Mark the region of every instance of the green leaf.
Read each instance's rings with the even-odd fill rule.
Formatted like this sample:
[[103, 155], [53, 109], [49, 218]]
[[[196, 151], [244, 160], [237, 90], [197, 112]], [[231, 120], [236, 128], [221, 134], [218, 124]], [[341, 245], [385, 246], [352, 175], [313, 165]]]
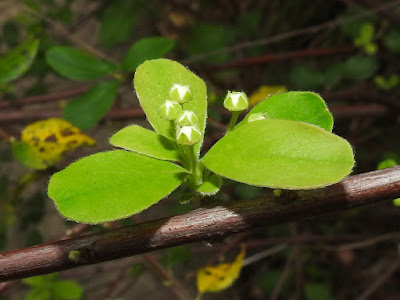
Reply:
[[127, 151], [117, 150], [116, 151], [102, 152], [84, 158], [72, 164], [65, 169], [53, 175], [50, 180], [48, 188], [48, 194], [55, 202], [60, 213], [68, 218], [79, 222], [90, 223], [101, 223], [124, 218], [144, 210], [169, 194], [181, 184], [185, 170], [174, 164]]
[[133, 71], [142, 63], [147, 60], [154, 59], [162, 57], [172, 50], [174, 46], [175, 42], [171, 40], [161, 37], [151, 37], [147, 38], [143, 38], [131, 46], [126, 55], [122, 63], [122, 68], [126, 71]]
[[386, 47], [390, 50], [395, 53], [400, 53], [400, 32], [395, 30], [391, 30], [388, 34], [385, 35], [384, 39], [384, 43]]
[[96, 58], [71, 47], [58, 46], [48, 49], [46, 55], [46, 61], [57, 73], [68, 78], [76, 80], [93, 80], [113, 71], [116, 69], [116, 65]]
[[33, 169], [42, 170], [46, 169], [48, 166], [44, 160], [36, 154], [35, 150], [28, 144], [23, 142], [12, 142], [11, 146], [13, 155], [19, 162], [28, 167]]
[[354, 162], [352, 148], [348, 142], [340, 137], [335, 135], [316, 126], [301, 122], [286, 120], [261, 120], [249, 123], [227, 134], [214, 145], [203, 158], [206, 167], [218, 174], [237, 181], [253, 185], [289, 189], [308, 189], [321, 187], [338, 182], [351, 173]]
[[377, 167], [377, 170], [380, 170], [386, 168], [393, 167], [397, 165], [398, 165], [397, 161], [393, 159], [387, 158], [389, 159], [386, 159], [380, 162]]
[[56, 273], [53, 273], [49, 274], [40, 276], [36, 276], [23, 279], [22, 282], [32, 287], [38, 288], [38, 289], [42, 288], [46, 288], [51, 281], [54, 281], [57, 276], [57, 274]]
[[290, 81], [293, 86], [297, 89], [301, 89], [305, 90], [310, 89], [310, 90], [320, 88], [324, 83], [324, 76], [318, 71], [305, 66], [300, 65], [293, 68], [290, 73]]
[[52, 300], [51, 297], [50, 290], [48, 289], [34, 289], [30, 291], [29, 291], [23, 300]]
[[347, 60], [344, 64], [344, 76], [348, 79], [359, 80], [363, 80], [368, 79], [373, 76], [376, 72], [378, 68], [378, 63], [376, 59], [368, 56], [353, 56]]
[[169, 268], [171, 268], [179, 264], [183, 263], [192, 259], [192, 255], [190, 249], [186, 246], [179, 246], [171, 248], [165, 250], [163, 256], [160, 261], [165, 266]]
[[18, 78], [24, 74], [28, 70], [32, 63], [37, 53], [38, 48], [39, 44], [39, 40], [30, 38], [27, 38], [24, 42], [9, 52], [4, 55], [0, 60], [0, 83], [6, 83], [13, 80]]
[[140, 15], [142, 5], [141, 1], [119, 0], [114, 0], [106, 7], [101, 17], [101, 26], [99, 34], [99, 39], [102, 44], [107, 47], [111, 47], [118, 43], [123, 41], [127, 39], [132, 35], [132, 31], [138, 20]]
[[[233, 42], [235, 34], [235, 30], [231, 27], [225, 26], [222, 24], [196, 24], [193, 28], [191, 32], [188, 36], [188, 40], [186, 42], [187, 51], [189, 56], [199, 55], [221, 49], [229, 46]], [[224, 53], [215, 55], [204, 60], [209, 63], [220, 63], [226, 61], [231, 55]]]
[[112, 80], [114, 81], [105, 81], [94, 86], [77, 99], [69, 102], [64, 109], [63, 114], [63, 118], [71, 123], [81, 129], [86, 129], [95, 125], [110, 109], [118, 92], [119, 82]]
[[60, 299], [71, 300], [79, 299], [82, 297], [83, 291], [81, 286], [75, 282], [67, 280], [63, 280], [59, 281], [56, 281], [52, 286], [53, 295], [54, 295], [56, 299]]
[[137, 125], [132, 125], [127, 127], [126, 127], [119, 131], [110, 138], [110, 143], [114, 146], [119, 147], [145, 155], [163, 160], [180, 161], [180, 155], [175, 143], [153, 131], [149, 130]]
[[[193, 99], [187, 102], [182, 104], [183, 109], [193, 111], [198, 118], [199, 122], [197, 127], [203, 135], [204, 134], [207, 109], [207, 97], [206, 86], [203, 80], [194, 74], [182, 65], [174, 61], [166, 59], [158, 59], [145, 62], [137, 68], [134, 79], [134, 85], [141, 105], [145, 112], [150, 123], [158, 133], [172, 140], [175, 140], [175, 127], [171, 121], [166, 120], [159, 115], [158, 111], [160, 107], [169, 97], [169, 92], [174, 84], [178, 84], [189, 87], [191, 91]], [[201, 142], [197, 144], [197, 148], [200, 148]]]
[[305, 291], [306, 299], [309, 300], [318, 300], [322, 299], [327, 300], [334, 299], [329, 286], [325, 284], [313, 283], [307, 283], [305, 286]]
[[222, 184], [222, 180], [221, 177], [216, 174], [213, 174], [207, 178], [201, 185], [197, 187], [197, 191], [202, 194], [205, 195], [213, 195], [217, 193], [219, 191]]
[[328, 109], [325, 102], [318, 94], [311, 92], [288, 92], [274, 95], [261, 102], [250, 110], [242, 122], [238, 124], [236, 128], [246, 124], [250, 116], [257, 113], [261, 113], [266, 119], [280, 119], [300, 121], [316, 125], [328, 131], [332, 131], [333, 125], [333, 118]]

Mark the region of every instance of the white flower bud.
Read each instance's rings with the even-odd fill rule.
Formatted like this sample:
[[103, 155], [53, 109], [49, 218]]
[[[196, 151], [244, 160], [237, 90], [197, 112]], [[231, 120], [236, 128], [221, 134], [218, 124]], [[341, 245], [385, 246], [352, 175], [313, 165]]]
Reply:
[[182, 112], [182, 108], [180, 104], [178, 102], [174, 101], [166, 100], [165, 103], [160, 106], [158, 112], [161, 117], [167, 120], [173, 120], [177, 118]]
[[190, 88], [187, 86], [180, 85], [178, 84], [174, 84], [171, 89], [169, 93], [169, 98], [180, 103], [185, 103], [189, 101], [193, 98], [192, 95]]
[[228, 92], [228, 93], [223, 103], [225, 108], [232, 112], [235, 111], [242, 111], [247, 109], [249, 105], [249, 103], [247, 95], [243, 92]]
[[182, 145], [186, 145], [191, 146], [201, 141], [202, 139], [202, 135], [200, 131], [194, 126], [184, 126], [182, 127], [178, 127], [176, 137], [177, 143], [181, 144]]
[[183, 111], [183, 112], [178, 118], [176, 122], [177, 122], [177, 125], [181, 126], [185, 126], [194, 125], [198, 124], [199, 119], [193, 111]]
[[247, 121], [250, 122], [261, 120], [263, 120], [267, 118], [261, 113], [253, 113], [255, 114], [251, 114], [248, 118]]

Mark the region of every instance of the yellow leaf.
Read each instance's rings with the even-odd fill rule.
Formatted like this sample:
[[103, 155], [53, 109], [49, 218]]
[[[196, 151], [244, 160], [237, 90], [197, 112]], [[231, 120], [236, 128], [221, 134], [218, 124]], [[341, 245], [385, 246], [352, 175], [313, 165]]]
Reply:
[[197, 276], [197, 287], [200, 294], [207, 292], [216, 292], [221, 291], [231, 286], [233, 283], [239, 276], [242, 266], [245, 253], [245, 249], [243, 246], [241, 251], [235, 260], [235, 261], [230, 264], [221, 264], [214, 266], [208, 266], [203, 268], [198, 271]]
[[74, 149], [79, 146], [84, 145], [95, 145], [95, 140], [84, 134], [77, 128], [65, 120], [56, 118], [50, 118], [50, 119], [38, 121], [31, 124], [24, 128], [21, 134], [21, 142], [28, 145], [34, 155], [46, 165], [49, 166], [61, 159], [61, 155], [65, 152]]
[[274, 86], [262, 85], [255, 91], [250, 95], [249, 100], [249, 105], [252, 106], [275, 94], [286, 92], [287, 90], [286, 86], [280, 85]]

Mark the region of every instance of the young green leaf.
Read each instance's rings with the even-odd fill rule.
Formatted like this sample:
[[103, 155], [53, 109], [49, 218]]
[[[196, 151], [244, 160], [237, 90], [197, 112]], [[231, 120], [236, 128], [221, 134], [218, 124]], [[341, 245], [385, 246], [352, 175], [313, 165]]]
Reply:
[[182, 183], [185, 170], [179, 166], [169, 162], [159, 160], [135, 153], [121, 150], [102, 152], [86, 157], [72, 164], [65, 169], [53, 175], [49, 181], [48, 194], [55, 202], [60, 213], [68, 218], [79, 222], [90, 223], [101, 223], [124, 218], [144, 210], [168, 195]]
[[319, 88], [324, 85], [324, 78], [323, 74], [319, 71], [309, 67], [303, 65], [299, 65], [294, 67], [290, 72], [290, 81], [295, 89], [309, 89], [311, 90]]
[[76, 80], [93, 80], [113, 71], [116, 69], [116, 65], [96, 58], [92, 56], [70, 47], [57, 46], [48, 50], [46, 54], [46, 61], [57, 73], [68, 78]]
[[81, 299], [83, 292], [83, 290], [81, 286], [77, 283], [73, 281], [69, 280], [61, 280], [54, 282], [51, 287], [53, 294], [56, 300], [57, 299], [74, 300]]
[[128, 51], [122, 63], [122, 68], [126, 71], [133, 71], [142, 63], [147, 60], [159, 58], [163, 57], [166, 54], [171, 51], [174, 46], [174, 41], [161, 37], [151, 37], [147, 38], [143, 38], [131, 46], [131, 47]]
[[323, 99], [318, 94], [311, 92], [288, 92], [274, 95], [261, 102], [252, 109], [246, 116], [242, 122], [238, 124], [236, 128], [244, 125], [248, 123], [249, 117], [255, 114], [260, 114], [268, 119], [282, 119], [300, 121], [316, 125], [328, 131], [332, 131], [333, 125], [333, 118], [328, 109]]
[[101, 16], [101, 26], [99, 34], [99, 39], [102, 44], [107, 47], [112, 47], [116, 44], [125, 40], [132, 36], [132, 31], [136, 24], [140, 16], [143, 5], [141, 1], [121, 0], [116, 1], [109, 1], [107, 6], [104, 10]]
[[126, 127], [116, 133], [111, 137], [110, 142], [113, 146], [119, 147], [145, 155], [163, 160], [178, 161], [180, 160], [179, 152], [175, 143], [161, 135], [160, 135], [153, 131], [149, 130], [137, 125], [133, 125]]
[[367, 56], [353, 56], [347, 60], [344, 64], [344, 75], [347, 79], [358, 80], [363, 80], [368, 79], [373, 76], [376, 72], [379, 66], [377, 61], [375, 58]]
[[28, 70], [32, 63], [37, 53], [38, 48], [39, 44], [39, 40], [30, 38], [27, 38], [24, 42], [9, 52], [4, 55], [0, 60], [0, 83], [6, 83], [15, 79], [21, 76]]
[[201, 185], [197, 187], [197, 191], [202, 194], [205, 195], [212, 195], [217, 193], [220, 189], [222, 182], [222, 181], [221, 177], [216, 174], [213, 174], [207, 178]]
[[69, 102], [64, 109], [63, 114], [63, 118], [71, 123], [81, 129], [86, 129], [95, 125], [108, 111], [111, 107], [117, 94], [119, 83], [113, 80], [114, 81], [107, 81], [97, 84], [77, 99]]
[[287, 189], [309, 189], [321, 187], [338, 182], [351, 173], [354, 163], [353, 152], [349, 143], [344, 139], [316, 126], [301, 122], [289, 120], [271, 120], [267, 119], [248, 123], [234, 130], [223, 137], [204, 156], [203, 161], [207, 168], [220, 175], [241, 182], [253, 185]]
[[182, 65], [177, 62], [166, 59], [157, 59], [145, 62], [137, 68], [134, 79], [134, 84], [140, 103], [144, 110], [150, 123], [158, 133], [172, 140], [175, 140], [176, 129], [172, 122], [160, 116], [158, 110], [169, 98], [170, 92], [174, 85], [188, 86], [192, 95], [192, 100], [182, 104], [183, 110], [193, 111], [198, 118], [199, 122], [196, 127], [204, 134], [206, 117], [207, 101], [206, 87], [204, 81]]

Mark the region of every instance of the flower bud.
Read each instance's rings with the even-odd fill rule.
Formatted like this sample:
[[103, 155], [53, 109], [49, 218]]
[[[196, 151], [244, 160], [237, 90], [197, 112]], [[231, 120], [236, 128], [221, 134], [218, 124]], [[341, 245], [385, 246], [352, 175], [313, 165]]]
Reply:
[[178, 102], [174, 101], [166, 100], [165, 103], [160, 106], [158, 112], [161, 117], [167, 120], [173, 120], [177, 118], [182, 112], [182, 108], [180, 104]]
[[177, 121], [177, 125], [181, 126], [185, 126], [194, 125], [198, 124], [198, 118], [194, 112], [192, 111], [183, 111], [183, 113], [178, 117]]
[[181, 144], [182, 145], [186, 145], [191, 146], [197, 143], [202, 140], [202, 135], [200, 131], [194, 126], [184, 126], [182, 127], [178, 127], [176, 137], [177, 143]]
[[263, 120], [267, 118], [261, 113], [253, 113], [255, 114], [251, 114], [248, 118], [247, 121], [250, 122], [261, 120]]
[[223, 103], [225, 108], [232, 112], [235, 111], [242, 111], [247, 109], [249, 105], [249, 101], [247, 95], [243, 92], [228, 92], [228, 93]]
[[192, 95], [190, 88], [187, 86], [180, 85], [178, 84], [174, 84], [171, 89], [169, 93], [169, 98], [180, 103], [185, 103], [189, 101], [193, 98]]

